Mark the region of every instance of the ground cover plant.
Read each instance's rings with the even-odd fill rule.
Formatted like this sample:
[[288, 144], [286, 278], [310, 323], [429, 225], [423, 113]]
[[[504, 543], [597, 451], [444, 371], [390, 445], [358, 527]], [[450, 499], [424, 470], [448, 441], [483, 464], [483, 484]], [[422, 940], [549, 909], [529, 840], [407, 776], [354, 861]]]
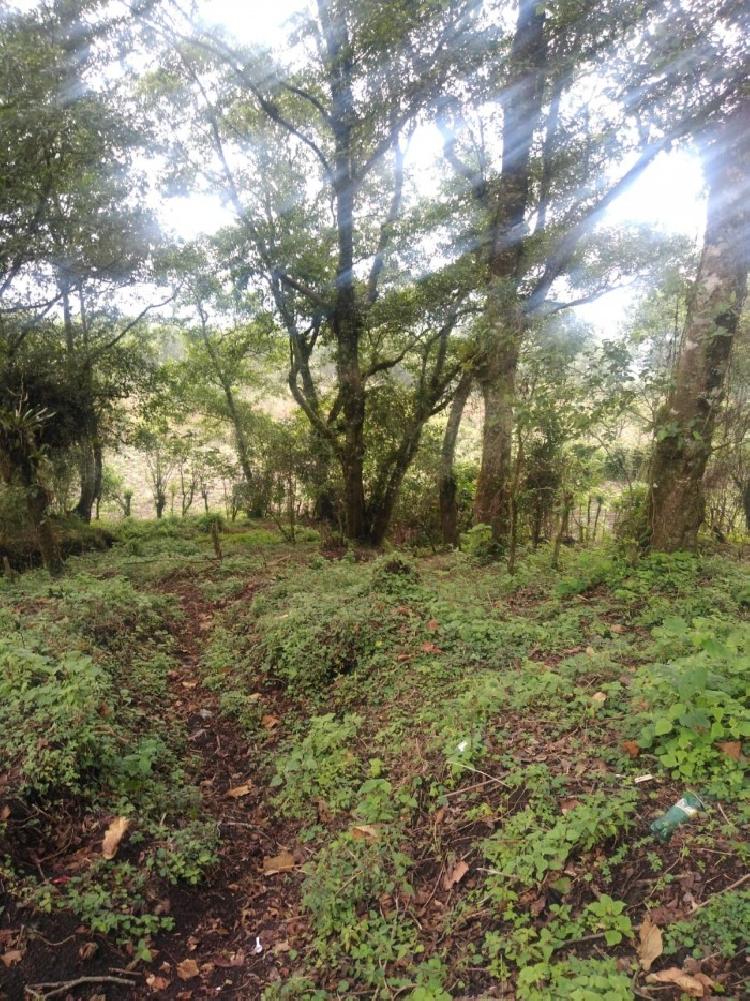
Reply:
[[[747, 980], [748, 734], [746, 563], [730, 553], [628, 560], [612, 545], [565, 552], [555, 574], [548, 547], [523, 555], [513, 576], [501, 565], [458, 552], [419, 558], [404, 553], [321, 555], [319, 542], [290, 543], [271, 527], [240, 523], [222, 528], [222, 562], [199, 523], [125, 525], [111, 550], [75, 558], [63, 579], [36, 570], [0, 584], [0, 720], [3, 913], [0, 917], [4, 991], [12, 999], [45, 983], [69, 983], [73, 998], [208, 997], [223, 991], [257, 998], [518, 998], [743, 997]], [[689, 790], [701, 797], [702, 810], [662, 842], [649, 825]]]

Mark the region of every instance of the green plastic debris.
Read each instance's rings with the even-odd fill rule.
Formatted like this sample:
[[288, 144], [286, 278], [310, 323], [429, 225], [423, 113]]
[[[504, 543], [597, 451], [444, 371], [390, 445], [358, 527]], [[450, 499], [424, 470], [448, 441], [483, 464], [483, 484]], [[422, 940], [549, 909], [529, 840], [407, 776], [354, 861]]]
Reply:
[[667, 811], [650, 825], [650, 829], [661, 842], [667, 842], [677, 827], [689, 821], [700, 811], [706, 807], [704, 803], [695, 793], [687, 793]]

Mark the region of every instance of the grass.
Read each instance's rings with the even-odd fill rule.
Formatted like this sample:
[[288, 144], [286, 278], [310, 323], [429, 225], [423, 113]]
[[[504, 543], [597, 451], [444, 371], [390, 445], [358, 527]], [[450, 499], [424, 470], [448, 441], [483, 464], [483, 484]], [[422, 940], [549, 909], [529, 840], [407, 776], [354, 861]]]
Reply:
[[[0, 796], [9, 809], [1, 831], [4, 882], [29, 911], [72, 910], [86, 926], [132, 948], [143, 961], [173, 923], [155, 904], [167, 885], [221, 881], [215, 808], [198, 794], [199, 770], [184, 717], [174, 716], [174, 675], [186, 653], [180, 635], [192, 628], [202, 689], [215, 703], [215, 728], [230, 727], [249, 750], [261, 808], [270, 815], [277, 843], [295, 848], [300, 867], [282, 885], [297, 914], [275, 980], [259, 984], [265, 998], [396, 997], [430, 1001], [477, 995], [501, 983], [519, 999], [649, 997], [652, 989], [638, 960], [638, 927], [649, 914], [663, 930], [663, 950], [653, 969], [679, 966], [690, 956], [723, 996], [740, 998], [748, 889], [743, 889], [750, 807], [745, 779], [750, 728], [750, 615], [746, 564], [726, 555], [651, 557], [634, 565], [609, 548], [565, 552], [560, 572], [551, 573], [546, 549], [524, 555], [516, 575], [459, 553], [416, 559], [393, 553], [370, 561], [321, 559], [314, 537], [293, 547], [266, 525], [224, 526], [222, 565], [213, 560], [210, 536], [191, 521], [125, 524], [113, 549], [73, 559], [63, 580], [52, 582], [39, 570], [0, 586], [0, 751], [12, 766]], [[71, 851], [89, 849], [87, 865], [61, 885], [31, 862], [24, 824], [33, 823], [37, 850], [52, 843], [51, 818], [65, 815], [72, 827]], [[100, 859], [82, 831], [85, 814], [99, 837], [112, 815], [130, 816], [136, 850], [110, 863]], [[665, 844], [655, 839], [648, 825], [690, 788], [701, 796], [707, 808]], [[264, 883], [263, 873], [249, 862], [251, 879]]]

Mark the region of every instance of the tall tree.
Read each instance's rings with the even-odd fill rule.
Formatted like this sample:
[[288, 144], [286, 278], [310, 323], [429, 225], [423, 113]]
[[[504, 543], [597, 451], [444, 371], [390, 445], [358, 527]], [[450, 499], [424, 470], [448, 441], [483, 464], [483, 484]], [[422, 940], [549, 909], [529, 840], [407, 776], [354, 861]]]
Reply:
[[668, 551], [695, 549], [697, 534], [706, 513], [702, 486], [703, 476], [711, 453], [713, 434], [724, 391], [729, 360], [747, 290], [747, 278], [750, 267], [750, 103], [746, 98], [708, 138], [703, 149], [708, 195], [708, 215], [704, 244], [689, 304], [673, 387], [658, 421], [650, 475], [649, 511], [651, 548]]
[[[269, 63], [269, 55], [233, 50], [219, 36], [187, 31], [172, 57], [173, 79], [180, 73], [201, 108], [200, 122], [209, 145], [204, 163], [218, 173], [237, 216], [233, 255], [236, 282], [263, 283], [289, 340], [289, 390], [341, 470], [347, 535], [354, 539], [378, 542], [382, 537], [400, 480], [414, 453], [425, 421], [447, 403], [458, 371], [447, 345], [470, 288], [465, 269], [443, 267], [416, 283], [412, 273], [429, 271], [436, 247], [426, 248], [417, 215], [408, 217], [408, 139], [421, 115], [460, 67], [476, 61], [477, 38], [472, 29], [481, 4], [476, 0], [431, 0], [420, 4], [318, 0], [313, 17], [303, 19], [296, 37], [300, 68], [291, 72]], [[367, 469], [368, 399], [389, 374], [398, 371], [412, 389], [399, 440], [381, 454], [381, 468]], [[170, 25], [164, 35], [180, 38], [180, 26]], [[194, 159], [193, 147], [186, 154], [187, 168]]]
[[[460, 101], [446, 96], [440, 117], [446, 156], [466, 185], [480, 211], [468, 244], [473, 254], [478, 250], [487, 273], [484, 350], [477, 355], [477, 381], [486, 404], [482, 460], [475, 507], [475, 519], [491, 524], [496, 541], [506, 540], [509, 529], [513, 411], [519, 348], [534, 317], [560, 307], [552, 292], [572, 303], [591, 300], [619, 283], [629, 268], [610, 254], [600, 225], [607, 208], [664, 150], [715, 114], [736, 88], [743, 72], [736, 31], [739, 6], [730, 0], [698, 4], [689, 0], [661, 3], [620, 0], [551, 3], [519, 0], [514, 26], [504, 44], [507, 55], [495, 77], [487, 78], [500, 95], [495, 101], [486, 87], [478, 92], [489, 110], [480, 115], [476, 88]], [[493, 167], [493, 145], [485, 137], [501, 135], [499, 163]], [[479, 119], [482, 143], [462, 121]], [[631, 272], [639, 271], [637, 255], [629, 263]], [[500, 126], [493, 112], [499, 104]], [[728, 30], [716, 31], [723, 21]]]
[[[79, 445], [81, 490], [77, 511], [88, 521], [101, 483], [102, 416], [109, 400], [128, 391], [126, 384], [139, 365], [120, 352], [141, 316], [124, 319], [112, 303], [117, 291], [145, 278], [157, 235], [150, 213], [140, 205], [143, 189], [133, 165], [133, 150], [140, 138], [127, 103], [115, 84], [107, 84], [104, 72], [111, 62], [117, 27], [99, 2], [57, 0], [23, 12], [6, 10], [0, 42], [1, 160], [4, 181], [0, 193], [0, 375], [5, 393], [30, 408], [45, 410], [47, 423], [64, 422], [62, 414], [75, 408], [79, 416], [74, 434], [45, 435], [50, 439]], [[63, 366], [66, 375], [56, 380], [56, 407], [29, 395], [30, 384], [41, 392], [46, 384], [29, 379], [29, 364], [36, 364], [45, 344], [50, 357]], [[17, 448], [4, 456], [3, 466], [12, 477]], [[72, 397], [68, 406], [60, 406], [59, 391], [66, 386]], [[33, 490], [37, 499], [45, 493], [40, 482]], [[61, 335], [64, 349], [61, 360], [56, 353]], [[26, 478], [28, 463], [16, 467]], [[35, 518], [40, 519], [41, 506], [35, 502]]]

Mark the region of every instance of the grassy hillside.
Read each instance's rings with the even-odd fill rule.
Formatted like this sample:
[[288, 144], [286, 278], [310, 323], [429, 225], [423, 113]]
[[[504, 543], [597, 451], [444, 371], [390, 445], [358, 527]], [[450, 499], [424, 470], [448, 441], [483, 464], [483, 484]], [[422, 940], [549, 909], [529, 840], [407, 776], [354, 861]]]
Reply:
[[[242, 522], [222, 533], [223, 561], [216, 561], [205, 523], [164, 521], [122, 524], [112, 549], [74, 558], [60, 581], [36, 570], [0, 584], [0, 989], [8, 1001], [30, 997], [125, 998], [404, 999], [514, 998], [518, 1001], [746, 996], [750, 894], [747, 872], [750, 809], [745, 776], [750, 737], [750, 590], [747, 565], [730, 555], [654, 557], [632, 566], [610, 549], [568, 550], [555, 574], [546, 548], [525, 556], [515, 575], [461, 553], [414, 560], [403, 554], [322, 553], [314, 532], [292, 548], [267, 526]], [[650, 830], [651, 822], [690, 790], [704, 807], [664, 842]]]

